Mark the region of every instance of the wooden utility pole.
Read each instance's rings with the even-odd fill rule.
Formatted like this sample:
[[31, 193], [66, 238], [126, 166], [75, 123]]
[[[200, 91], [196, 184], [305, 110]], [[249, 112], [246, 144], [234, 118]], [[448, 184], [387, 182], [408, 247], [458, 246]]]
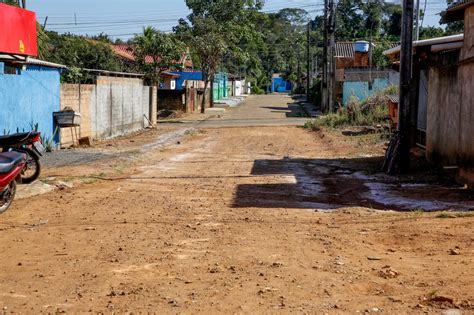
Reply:
[[392, 174], [399, 172], [404, 172], [408, 170], [410, 165], [411, 133], [411, 129], [410, 114], [411, 110], [410, 93], [410, 85], [412, 78], [413, 46], [413, 32], [414, 0], [403, 0], [403, 8], [402, 29], [401, 40], [400, 63], [400, 81], [399, 120], [397, 133], [392, 140], [387, 151], [386, 160], [384, 165], [384, 169], [387, 173]]
[[324, 31], [323, 42], [324, 40], [323, 47], [323, 57], [322, 64], [323, 62], [322, 77], [322, 85], [321, 83], [322, 88], [321, 99], [321, 108], [323, 112], [328, 112], [328, 55], [328, 0], [325, 0], [324, 5]]
[[410, 160], [410, 131], [411, 127], [410, 118], [410, 88], [412, 76], [413, 50], [413, 20], [414, 0], [404, 0], [402, 28], [402, 39], [400, 57], [400, 92], [399, 119], [398, 130], [401, 138], [400, 147], [400, 159], [398, 165], [401, 171], [408, 169]]
[[310, 83], [311, 69], [311, 57], [310, 53], [311, 37], [310, 33], [311, 31], [311, 22], [308, 22], [307, 31], [307, 73], [306, 92], [306, 98], [308, 102], [310, 99], [309, 95], [310, 93], [311, 81]]
[[330, 0], [329, 4], [330, 8], [330, 12], [329, 35], [330, 39], [329, 50], [329, 69], [328, 74], [329, 72], [328, 85], [328, 107], [330, 113], [334, 112], [335, 98], [335, 62], [334, 58], [335, 52], [335, 41], [336, 19], [336, 15], [335, 0]]

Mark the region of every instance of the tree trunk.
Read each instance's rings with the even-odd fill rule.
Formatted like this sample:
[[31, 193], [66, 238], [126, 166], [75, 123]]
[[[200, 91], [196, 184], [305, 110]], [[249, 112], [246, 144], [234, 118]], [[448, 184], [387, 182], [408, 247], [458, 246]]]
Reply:
[[205, 113], [206, 98], [207, 92], [207, 87], [209, 83], [209, 81], [207, 80], [205, 80], [205, 84], [203, 96], [202, 100], [201, 109], [201, 113]]

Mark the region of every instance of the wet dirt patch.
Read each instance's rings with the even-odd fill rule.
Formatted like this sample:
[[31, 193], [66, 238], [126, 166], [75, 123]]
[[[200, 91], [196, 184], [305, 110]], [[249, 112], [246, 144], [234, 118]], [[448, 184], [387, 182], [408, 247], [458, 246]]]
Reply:
[[474, 210], [474, 197], [468, 190], [455, 186], [449, 186], [434, 182], [414, 183], [406, 179], [389, 177], [382, 174], [366, 175], [359, 170], [362, 164], [370, 169], [370, 164], [377, 163], [377, 160], [360, 158], [350, 159], [324, 159], [318, 160], [291, 158], [285, 158], [281, 160], [256, 160], [251, 173], [255, 176], [273, 176], [277, 175], [294, 176], [296, 182], [292, 184], [283, 182], [276, 184], [244, 184], [238, 186], [234, 201], [236, 207], [271, 207], [336, 209], [342, 207], [365, 207], [379, 210], [422, 211], [458, 210], [464, 211]]

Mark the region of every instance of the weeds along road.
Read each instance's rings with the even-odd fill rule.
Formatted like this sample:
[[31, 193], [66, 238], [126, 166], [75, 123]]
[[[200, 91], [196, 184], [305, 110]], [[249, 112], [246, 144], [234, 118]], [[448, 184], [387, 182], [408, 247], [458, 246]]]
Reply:
[[188, 127], [174, 143], [166, 147], [153, 146], [160, 139], [154, 133], [121, 140], [146, 149], [136, 151], [127, 162], [109, 159], [46, 171], [68, 175], [72, 173], [101, 174], [72, 189], [67, 188], [32, 198], [19, 200], [0, 219], [0, 310], [6, 313], [104, 312], [165, 313], [352, 313], [365, 311], [391, 313], [437, 313], [454, 308], [473, 313], [474, 294], [472, 217], [467, 214], [427, 213], [408, 211], [425, 207], [429, 210], [455, 209], [464, 210], [472, 206], [472, 198], [464, 193], [426, 181], [422, 184], [408, 183], [404, 186], [370, 173], [378, 165], [384, 144], [374, 136], [347, 138], [336, 132], [313, 133], [295, 126], [284, 126], [289, 98], [285, 96], [252, 97], [240, 108], [227, 112], [222, 119], [242, 121], [249, 118], [265, 120], [267, 126], [183, 126], [173, 127], [172, 133]]

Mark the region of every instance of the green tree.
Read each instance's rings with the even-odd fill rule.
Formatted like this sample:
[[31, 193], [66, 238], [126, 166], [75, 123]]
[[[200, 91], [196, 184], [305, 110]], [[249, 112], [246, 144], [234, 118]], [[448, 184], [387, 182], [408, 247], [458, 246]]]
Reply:
[[340, 41], [351, 41], [357, 39], [363, 38], [365, 36], [364, 31], [364, 19], [361, 13], [362, 1], [360, 0], [342, 0], [337, 3], [336, 20], [336, 38]]
[[245, 12], [248, 10], [257, 10], [262, 7], [264, 1], [258, 0], [216, 0], [212, 1], [194, 0], [186, 0], [186, 4], [192, 13], [187, 17], [191, 24], [189, 26], [184, 20], [180, 20], [180, 24], [176, 30], [183, 36], [188, 38], [192, 47], [199, 56], [199, 62], [204, 74], [205, 87], [202, 108], [202, 112], [205, 112], [206, 95], [209, 83], [211, 83], [211, 105], [212, 103], [212, 83], [222, 59], [227, 52], [236, 47], [242, 36], [245, 36], [245, 26], [240, 23], [245, 20]]
[[[453, 22], [447, 23], [446, 30], [446, 35], [453, 35], [461, 33], [463, 33], [464, 29], [464, 21], [457, 21]], [[455, 3], [457, 1], [455, 0], [447, 0], [447, 3], [448, 7]]]
[[133, 39], [134, 49], [139, 72], [146, 74], [144, 75], [154, 85], [158, 85], [163, 71], [172, 69], [176, 66], [176, 62], [182, 59], [186, 49], [184, 44], [180, 41], [178, 39], [175, 34], [168, 34], [157, 30], [152, 27], [145, 27], [142, 35], [138, 35]]
[[386, 39], [394, 41], [399, 41], [401, 35], [402, 15], [402, 8], [399, 4], [389, 3], [385, 3], [384, 8], [383, 20], [382, 24], [384, 36]]
[[93, 69], [113, 71], [122, 71], [121, 64], [112, 50], [110, 44], [105, 43], [81, 36], [70, 34], [59, 34], [55, 32], [46, 32], [48, 38], [47, 59], [53, 62], [66, 65], [72, 69], [69, 74], [65, 74], [63, 81], [76, 83], [89, 81], [91, 77], [79, 69]]
[[441, 37], [445, 35], [445, 31], [440, 27], [429, 26], [427, 27], [422, 27], [420, 31], [420, 39], [428, 39], [432, 38]]

